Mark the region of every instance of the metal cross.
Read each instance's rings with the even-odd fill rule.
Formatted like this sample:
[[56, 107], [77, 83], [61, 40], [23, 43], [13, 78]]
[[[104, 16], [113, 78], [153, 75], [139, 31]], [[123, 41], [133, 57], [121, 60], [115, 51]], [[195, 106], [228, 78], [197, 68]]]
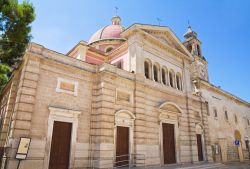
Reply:
[[161, 21], [163, 21], [159, 18], [157, 18], [158, 23], [159, 27], [161, 25]]
[[120, 8], [116, 7], [115, 6], [115, 11], [117, 17], [118, 9]]
[[188, 27], [192, 27], [190, 25], [190, 21], [188, 19]]

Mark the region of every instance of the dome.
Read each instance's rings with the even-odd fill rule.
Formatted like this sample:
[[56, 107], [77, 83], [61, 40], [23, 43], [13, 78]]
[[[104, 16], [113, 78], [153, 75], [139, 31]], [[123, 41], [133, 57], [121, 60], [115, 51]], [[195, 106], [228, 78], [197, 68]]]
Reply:
[[112, 25], [110, 25], [106, 26], [99, 30], [95, 33], [92, 36], [88, 42], [90, 44], [97, 41], [107, 39], [120, 39], [121, 37], [120, 35], [124, 28], [120, 25], [121, 20], [119, 16], [114, 16], [112, 19]]

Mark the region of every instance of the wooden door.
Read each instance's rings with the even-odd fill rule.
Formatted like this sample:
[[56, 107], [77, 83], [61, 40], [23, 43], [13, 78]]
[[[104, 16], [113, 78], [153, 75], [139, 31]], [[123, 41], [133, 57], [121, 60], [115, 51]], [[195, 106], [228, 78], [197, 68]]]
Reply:
[[125, 166], [129, 164], [129, 127], [122, 127], [118, 126], [117, 129], [116, 147], [116, 166]]
[[176, 159], [175, 146], [175, 139], [174, 128], [174, 124], [163, 123], [162, 125], [163, 133], [163, 152], [164, 160], [164, 164], [171, 164], [176, 163]]
[[49, 164], [49, 169], [68, 169], [69, 167], [70, 147], [71, 143], [71, 139], [72, 123], [70, 123], [55, 121], [54, 123], [52, 139]]
[[198, 157], [199, 161], [203, 161], [203, 154], [202, 143], [201, 134], [196, 134], [197, 140], [197, 145], [198, 153]]

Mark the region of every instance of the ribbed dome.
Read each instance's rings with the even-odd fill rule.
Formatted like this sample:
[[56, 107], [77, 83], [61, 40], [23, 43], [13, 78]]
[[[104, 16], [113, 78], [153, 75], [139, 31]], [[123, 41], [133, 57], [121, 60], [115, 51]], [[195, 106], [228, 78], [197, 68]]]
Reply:
[[109, 39], [118, 39], [122, 37], [120, 35], [123, 30], [123, 28], [120, 24], [121, 19], [120, 18], [119, 16], [116, 16], [112, 18], [112, 25], [105, 26], [105, 27], [99, 30], [95, 33], [92, 36], [88, 42], [89, 44], [100, 40]]

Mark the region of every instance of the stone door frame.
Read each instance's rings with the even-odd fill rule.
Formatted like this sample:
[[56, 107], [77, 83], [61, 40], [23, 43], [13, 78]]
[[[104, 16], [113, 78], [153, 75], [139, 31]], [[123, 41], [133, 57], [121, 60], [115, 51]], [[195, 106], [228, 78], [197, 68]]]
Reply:
[[58, 121], [72, 123], [71, 141], [70, 150], [69, 168], [73, 168], [74, 166], [74, 162], [76, 143], [77, 134], [78, 122], [78, 117], [81, 112], [79, 111], [72, 110], [60, 108], [53, 107], [49, 107], [50, 114], [49, 115], [48, 122], [47, 141], [46, 139], [45, 152], [44, 164], [43, 168], [45, 169], [48, 169], [49, 167], [50, 154], [51, 146], [53, 131], [54, 121]]
[[[204, 135], [204, 130], [203, 126], [199, 123], [197, 123], [195, 127], [196, 127], [195, 135], [196, 137], [196, 134], [200, 134], [201, 135], [202, 149], [203, 161], [201, 161], [199, 162], [207, 161], [206, 150], [205, 140]], [[197, 140], [197, 136], [196, 138], [196, 142], [197, 154], [197, 158], [198, 156], [198, 149]], [[201, 127], [200, 128], [200, 130], [197, 129], [197, 126]]]
[[[116, 148], [117, 126], [124, 127], [128, 127], [129, 129], [129, 154], [130, 156], [133, 152], [134, 146], [134, 124], [135, 116], [132, 112], [122, 109], [124, 110], [120, 110], [115, 113], [115, 118], [114, 135], [114, 156], [113, 163], [117, 162], [116, 161]], [[127, 117], [123, 117], [122, 114], [125, 115], [127, 115]]]
[[[178, 125], [179, 116], [183, 113], [179, 106], [174, 103], [170, 102], [165, 102], [161, 104], [157, 109], [159, 112], [159, 123], [160, 121], [159, 130], [159, 143], [160, 143], [159, 147], [160, 151], [159, 150], [160, 161], [160, 165], [162, 166], [166, 165], [164, 163], [163, 142], [163, 133], [162, 124], [164, 123], [173, 124], [174, 126], [175, 147], [176, 159], [176, 164], [179, 164], [180, 162], [180, 148], [179, 129], [179, 123]], [[165, 106], [169, 106], [167, 105], [173, 106], [176, 108], [177, 112], [175, 112], [169, 111], [164, 109]]]
[[162, 124], [164, 123], [173, 124], [174, 126], [174, 131], [175, 147], [175, 153], [176, 163], [177, 165], [180, 161], [179, 154], [180, 156], [179, 150], [180, 150], [178, 141], [179, 139], [178, 124], [177, 120], [167, 119], [162, 119], [160, 122], [160, 138], [159, 136], [160, 140], [160, 158], [161, 166], [167, 165], [169, 164], [164, 164], [164, 160], [163, 143], [163, 133]]

